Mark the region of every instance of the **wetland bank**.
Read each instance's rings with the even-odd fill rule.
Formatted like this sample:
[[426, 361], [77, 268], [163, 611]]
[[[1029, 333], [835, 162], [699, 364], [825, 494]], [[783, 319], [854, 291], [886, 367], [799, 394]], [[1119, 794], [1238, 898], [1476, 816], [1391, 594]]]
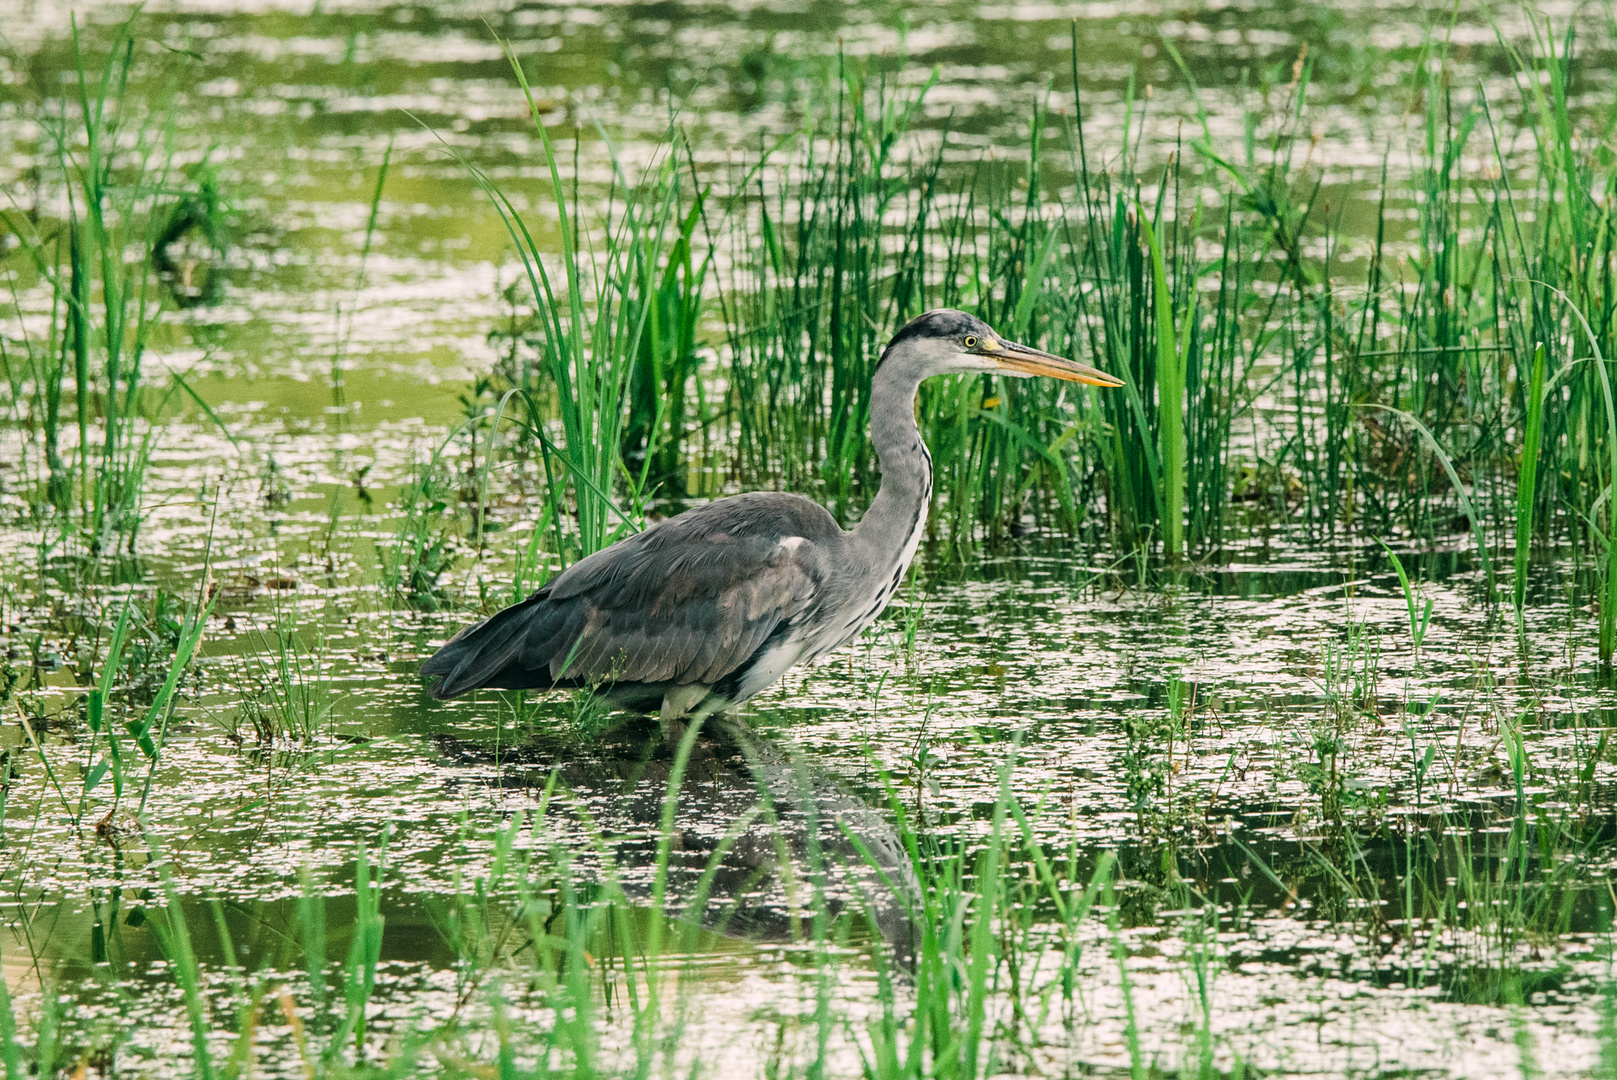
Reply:
[[[0, 52], [0, 641], [2, 1069], [34, 1076], [1617, 1076], [1611, 653], [1616, 645], [1614, 331], [1613, 13], [1602, 7], [1177, 9], [638, 5], [225, 4], [18, 6]], [[671, 735], [566, 696], [430, 700], [415, 670], [438, 641], [632, 527], [737, 489], [799, 490], [854, 522], [874, 487], [863, 396], [880, 346], [909, 315], [935, 305], [974, 309], [1004, 333], [1125, 377], [1119, 392], [968, 379], [930, 384], [918, 411], [937, 467], [932, 531], [902, 595], [858, 644], [786, 679], [734, 717]]]

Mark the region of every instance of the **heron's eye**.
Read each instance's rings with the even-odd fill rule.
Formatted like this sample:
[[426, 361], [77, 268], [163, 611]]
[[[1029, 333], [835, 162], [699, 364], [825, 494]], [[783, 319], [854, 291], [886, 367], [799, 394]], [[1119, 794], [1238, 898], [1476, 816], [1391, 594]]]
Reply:
[[967, 336], [963, 339], [963, 343], [966, 348], [972, 348], [977, 345], [978, 339], [974, 336]]

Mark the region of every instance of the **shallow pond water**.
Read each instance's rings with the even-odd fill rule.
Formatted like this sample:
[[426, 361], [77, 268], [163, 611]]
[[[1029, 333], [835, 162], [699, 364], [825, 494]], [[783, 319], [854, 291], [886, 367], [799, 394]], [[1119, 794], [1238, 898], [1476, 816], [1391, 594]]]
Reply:
[[[155, 443], [138, 558], [97, 570], [122, 581], [91, 604], [74, 587], [84, 553], [42, 548], [13, 488], [0, 487], [0, 637], [17, 667], [39, 672], [3, 733], [16, 770], [4, 794], [6, 985], [31, 1010], [48, 984], [85, 1045], [119, 1044], [111, 1072], [184, 1075], [192, 1037], [166, 954], [132, 914], [174, 892], [210, 986], [248, 977], [272, 996], [298, 966], [285, 947], [302, 897], [329, 896], [330, 956], [347, 949], [361, 847], [380, 870], [384, 933], [368, 1042], [379, 1056], [401, 1030], [483, 1008], [457, 961], [447, 903], [491, 873], [506, 834], [548, 880], [615, 881], [635, 918], [649, 923], [675, 733], [602, 722], [569, 699], [430, 701], [414, 671], [430, 649], [505, 591], [532, 514], [514, 503], [491, 510], [490, 548], [445, 575], [449, 611], [411, 611], [376, 587], [378, 566], [399, 528], [393, 499], [461, 416], [459, 394], [492, 361], [501, 287], [514, 279], [505, 233], [439, 139], [531, 197], [541, 179], [524, 109], [490, 26], [531, 62], [559, 130], [598, 124], [643, 157], [667, 130], [671, 89], [709, 167], [800, 122], [802, 101], [837, 55], [888, 58], [894, 83], [915, 87], [936, 67], [927, 124], [959, 132], [960, 164], [1022, 128], [1031, 101], [1066, 82], [1073, 26], [1098, 142], [1117, 129], [1129, 71], [1157, 86], [1150, 152], [1164, 155], [1190, 104], [1161, 39], [1181, 51], [1218, 130], [1233, 130], [1252, 69], [1288, 65], [1307, 41], [1321, 62], [1318, 122], [1333, 151], [1331, 185], [1361, 195], [1402, 133], [1386, 123], [1391, 90], [1374, 72], [1410, 66], [1447, 5], [1228, 5], [1202, 12], [1134, 5], [589, 4], [508, 6], [220, 3], [149, 5], [142, 45], [198, 57], [178, 95], [183, 154], [217, 162], [241, 221], [215, 302], [169, 313], [155, 362], [187, 373], [235, 441], [194, 413], [166, 424]], [[1168, 1072], [1196, 1059], [1204, 1029], [1213, 1074], [1507, 1076], [1590, 1072], [1608, 1052], [1614, 772], [1605, 737], [1617, 699], [1594, 671], [1594, 619], [1575, 590], [1576, 558], [1538, 573], [1524, 624], [1488, 603], [1465, 536], [1447, 550], [1398, 550], [1433, 609], [1417, 653], [1405, 593], [1374, 540], [1251, 539], [1182, 574], [1149, 573], [1037, 534], [966, 556], [935, 552], [914, 586], [861, 642], [784, 682], [699, 739], [673, 821], [670, 895], [712, 894], [681, 954], [675, 1062], [713, 1076], [756, 1077], [812, 1057], [828, 995], [839, 1018], [823, 1052], [833, 1075], [859, 1075], [881, 1005], [880, 977], [913, 949], [899, 808], [918, 832], [973, 850], [991, 835], [1002, 790], [1029, 808], [1029, 833], [1083, 883], [1115, 853], [1119, 886], [1080, 928], [1077, 994], [1014, 1021], [1028, 1032], [987, 1073], [1061, 1076], [1128, 1071], [1132, 1053]], [[207, 581], [219, 594], [161, 761], [94, 830], [60, 790], [81, 774], [80, 688], [123, 595], [194, 597]], [[65, 68], [65, 8], [29, 2], [6, 24], [0, 182], [24, 198], [40, 134], [18, 120], [27, 82]], [[1505, 80], [1487, 20], [1469, 12], [1452, 33], [1466, 78]], [[840, 935], [827, 953], [806, 946], [800, 878], [820, 873]], [[604, 953], [602, 1047], [628, 1061], [633, 1039]], [[290, 1023], [268, 1012], [259, 1033], [265, 1069], [300, 1076]], [[1555, 910], [1541, 921], [1409, 917], [1526, 901]], [[393, 163], [361, 279], [370, 192], [387, 148]], [[603, 142], [587, 132], [575, 145], [588, 176], [605, 177]], [[308, 741], [256, 739], [254, 721], [307, 726]], [[80, 4], [93, 39], [123, 9]], [[1027, 955], [1057, 967], [1058, 937], [1033, 935]], [[1609, 68], [1610, 42], [1593, 37], [1585, 61]], [[108, 905], [125, 928], [114, 948], [101, 927]], [[5, 428], [0, 453], [19, 455], [23, 433]], [[518, 1023], [556, 1024], [539, 1002]]]

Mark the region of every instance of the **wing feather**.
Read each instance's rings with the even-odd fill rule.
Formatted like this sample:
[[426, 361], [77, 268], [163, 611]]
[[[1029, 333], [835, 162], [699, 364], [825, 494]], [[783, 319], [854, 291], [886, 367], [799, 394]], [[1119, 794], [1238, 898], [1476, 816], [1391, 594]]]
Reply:
[[439, 677], [433, 693], [449, 698], [479, 687], [513, 688], [592, 684], [606, 681], [658, 684], [715, 683], [745, 665], [781, 624], [803, 614], [827, 586], [836, 547], [846, 536], [822, 508], [795, 495], [753, 494], [721, 500], [682, 514], [580, 561], [528, 599], [459, 634], [423, 665], [423, 674]]

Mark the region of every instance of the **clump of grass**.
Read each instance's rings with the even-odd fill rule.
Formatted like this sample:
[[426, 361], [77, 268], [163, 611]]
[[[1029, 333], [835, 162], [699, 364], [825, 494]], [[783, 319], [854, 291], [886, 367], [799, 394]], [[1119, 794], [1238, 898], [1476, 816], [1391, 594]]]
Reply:
[[437, 611], [445, 598], [438, 582], [455, 560], [457, 543], [448, 526], [450, 492], [441, 467], [441, 456], [448, 441], [417, 468], [413, 479], [400, 490], [399, 521], [393, 541], [388, 547], [379, 551], [382, 587], [388, 595], [401, 598], [413, 609], [428, 611]]
[[[1130, 89], [1121, 106], [1126, 139], [1111, 170], [1091, 167], [1084, 103], [1075, 96], [1066, 133], [1078, 193], [1067, 203], [1044, 184], [1045, 108], [1031, 104], [1026, 151], [959, 176], [944, 167], [949, 131], [936, 150], [906, 155], [929, 87], [895, 92], [876, 67], [840, 59], [799, 133], [764, 152], [711, 194], [677, 195], [672, 167], [632, 183], [594, 267], [602, 297], [583, 298], [578, 237], [563, 229], [563, 279], [550, 283], [514, 210], [504, 211], [531, 285], [539, 379], [523, 386], [539, 402], [529, 426], [560, 422], [552, 480], [572, 478], [568, 506], [593, 544], [612, 535], [610, 496], [636, 506], [653, 471], [668, 494], [699, 494], [667, 479], [693, 425], [705, 435], [682, 459], [741, 484], [803, 490], [851, 520], [877, 484], [864, 436], [869, 372], [886, 336], [924, 307], [965, 306], [1017, 337], [1095, 361], [1127, 383], [1114, 394], [971, 378], [925, 387], [920, 411], [937, 472], [934, 536], [963, 543], [1043, 525], [1131, 551], [1213, 558], [1242, 520], [1243, 475], [1273, 491], [1263, 524], [1309, 538], [1366, 532], [1435, 541], [1463, 514], [1491, 597], [1495, 539], [1524, 508], [1539, 532], [1568, 541], [1604, 490], [1589, 470], [1611, 435], [1587, 420], [1603, 411], [1597, 367], [1563, 358], [1578, 311], [1589, 310], [1594, 344], [1606, 355], [1610, 299], [1592, 294], [1613, 224], [1590, 210], [1617, 175], [1599, 155], [1579, 154], [1565, 94], [1570, 40], [1544, 39], [1533, 54], [1511, 51], [1538, 117], [1538, 187], [1515, 187], [1524, 170], [1505, 157], [1496, 104], [1442, 82], [1447, 47], [1437, 43], [1407, 89], [1425, 126], [1415, 144], [1418, 236], [1410, 259], [1389, 244], [1386, 221], [1400, 209], [1384, 176], [1368, 259], [1345, 271], [1339, 209], [1326, 206], [1309, 141], [1310, 59], [1265, 68], [1241, 145], [1217, 146], [1206, 125], [1163, 164], [1141, 165], [1146, 110]], [[1500, 492], [1520, 463], [1499, 432], [1523, 428], [1536, 409], [1536, 476], [1514, 511]], [[716, 318], [726, 395], [710, 394], [690, 363], [702, 311]], [[547, 150], [556, 220], [577, 219], [576, 206], [554, 149]], [[1541, 342], [1556, 394], [1528, 399], [1530, 342]], [[1463, 177], [1457, 162], [1488, 138], [1497, 177]], [[593, 383], [576, 366], [587, 324], [601, 339]], [[581, 421], [583, 385], [605, 388], [590, 406], [606, 428]], [[908, 221], [896, 244], [883, 231], [891, 220]], [[728, 457], [706, 434], [733, 433]], [[1255, 441], [1238, 449], [1233, 432], [1249, 425]], [[1506, 377], [1511, 355], [1524, 367], [1519, 384]]]
[[250, 670], [239, 693], [238, 712], [230, 718], [228, 729], [238, 740], [249, 730], [255, 742], [266, 747], [282, 742], [307, 743], [329, 730], [335, 699], [328, 670], [329, 648], [323, 621], [310, 629], [301, 624], [296, 605], [277, 605], [271, 630], [251, 635], [255, 647], [248, 659]]
[[[146, 370], [150, 334], [165, 301], [155, 279], [177, 237], [192, 227], [196, 200], [187, 195], [172, 204], [172, 193], [185, 190], [163, 135], [162, 111], [125, 92], [137, 59], [131, 23], [118, 28], [99, 73], [81, 49], [76, 24], [73, 33], [74, 76], [62, 101], [36, 111], [45, 135], [39, 161], [53, 193], [62, 194], [68, 213], [61, 221], [7, 210], [0, 212], [33, 279], [49, 291], [50, 320], [43, 338], [25, 330], [19, 301], [16, 333], [0, 336], [0, 368], [12, 389], [12, 409], [26, 412], [26, 425], [38, 438], [24, 449], [34, 457], [16, 465], [33, 479], [29, 499], [35, 516], [97, 557], [134, 554], [144, 514], [145, 474], [159, 417], [186, 387], [177, 375], [166, 386], [153, 385]], [[218, 202], [217, 187], [200, 173], [198, 197]], [[23, 273], [14, 263], [11, 269], [14, 298]], [[216, 228], [213, 243], [225, 243]]]
[[[521, 430], [540, 444], [546, 475], [550, 520], [559, 533], [571, 523], [558, 555], [587, 555], [637, 527], [637, 514], [625, 514], [611, 495], [620, 481], [628, 485], [630, 506], [637, 505], [654, 465], [680, 443], [685, 387], [694, 366], [695, 326], [701, 307], [701, 284], [706, 270], [693, 263], [691, 239], [700, 212], [701, 196], [682, 216], [680, 171], [670, 153], [640, 177], [626, 177], [614, 162], [615, 192], [599, 225], [586, 231], [579, 215], [577, 186], [569, 193], [557, 154], [519, 60], [512, 53], [510, 63], [524, 96], [548, 166], [550, 207], [561, 238], [560, 280], [553, 280], [531, 226], [500, 187], [480, 167], [460, 159], [499, 214], [520, 261], [535, 315], [528, 333], [511, 340], [533, 342], [544, 386], [528, 375], [513, 388], [528, 414]], [[623, 458], [626, 445], [641, 456], [639, 472], [629, 472]], [[554, 419], [561, 438], [544, 433]], [[670, 438], [668, 423], [678, 425]]]

